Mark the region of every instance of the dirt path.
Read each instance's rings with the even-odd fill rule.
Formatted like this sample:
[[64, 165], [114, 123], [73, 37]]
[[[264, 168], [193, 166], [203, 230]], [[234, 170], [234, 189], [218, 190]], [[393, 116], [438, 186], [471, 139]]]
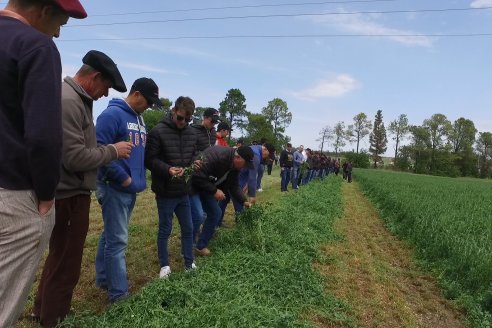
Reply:
[[344, 215], [336, 224], [336, 229], [345, 239], [325, 247], [326, 255], [334, 260], [328, 264], [318, 265], [321, 272], [328, 277], [328, 290], [348, 303], [354, 310], [358, 327], [444, 327], [448, 328], [465, 327], [463, 316], [451, 303], [444, 298], [434, 279], [418, 270], [412, 259], [411, 250], [385, 229], [381, 220], [373, 207], [362, 193], [356, 183], [349, 184], [345, 183], [342, 188], [345, 211]]

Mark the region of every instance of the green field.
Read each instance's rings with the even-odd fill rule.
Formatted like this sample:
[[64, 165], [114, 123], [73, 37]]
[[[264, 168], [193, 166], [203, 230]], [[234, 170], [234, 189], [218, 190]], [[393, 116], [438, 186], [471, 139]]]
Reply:
[[490, 327], [492, 306], [492, 183], [483, 180], [446, 178], [381, 171], [356, 169], [355, 178], [361, 185], [365, 193], [376, 205], [388, 228], [415, 247], [415, 251], [419, 260], [439, 277], [448, 298], [456, 299], [467, 308], [472, 319], [476, 326]]

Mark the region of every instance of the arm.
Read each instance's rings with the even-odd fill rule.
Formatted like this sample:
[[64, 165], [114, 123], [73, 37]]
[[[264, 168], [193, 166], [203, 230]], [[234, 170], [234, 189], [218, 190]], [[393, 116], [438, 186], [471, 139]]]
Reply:
[[63, 164], [69, 171], [76, 172], [92, 170], [104, 165], [118, 158], [116, 147], [109, 145], [99, 145], [94, 148], [90, 148], [86, 147], [83, 126], [83, 121], [85, 108], [83, 103], [72, 98], [62, 98], [62, 113], [63, 135]]
[[150, 170], [153, 174], [162, 178], [166, 180], [170, 178], [169, 170], [171, 166], [161, 160], [161, 149], [159, 135], [156, 127], [148, 133], [147, 137], [147, 141], [145, 149], [145, 167]]
[[259, 159], [257, 155], [255, 155], [253, 160], [254, 168], [250, 169], [248, 169], [248, 179], [247, 183], [248, 189], [248, 196], [253, 198], [256, 197], [257, 180], [258, 170], [260, 163], [260, 157]]
[[229, 191], [232, 197], [236, 198], [240, 203], [244, 205], [244, 204], [247, 200], [239, 185], [239, 171], [235, 170], [232, 170], [228, 176], [227, 179], [227, 184], [229, 187]]
[[32, 180], [33, 188], [39, 201], [51, 201], [54, 197], [56, 187], [60, 178], [62, 146], [61, 103], [61, 66], [59, 53], [53, 43], [51, 43], [36, 49], [20, 60], [18, 64], [19, 70], [19, 79], [24, 85], [22, 92], [21, 106], [23, 111], [24, 121], [24, 138], [28, 161], [28, 165]]

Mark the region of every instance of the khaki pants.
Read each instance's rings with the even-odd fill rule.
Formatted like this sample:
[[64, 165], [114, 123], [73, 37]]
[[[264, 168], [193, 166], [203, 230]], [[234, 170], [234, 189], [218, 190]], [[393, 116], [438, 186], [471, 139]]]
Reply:
[[55, 220], [55, 210], [54, 206], [43, 217], [38, 213], [38, 199], [32, 190], [24, 190], [14, 191], [0, 188], [0, 328], [11, 327], [21, 314], [28, 296], [41, 258], [48, 244]]

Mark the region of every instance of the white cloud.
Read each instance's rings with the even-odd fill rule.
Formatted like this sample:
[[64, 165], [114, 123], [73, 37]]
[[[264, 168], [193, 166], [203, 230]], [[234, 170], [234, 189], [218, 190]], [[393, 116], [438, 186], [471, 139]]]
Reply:
[[470, 5], [470, 7], [475, 8], [491, 7], [492, 5], [492, 0], [474, 0]]
[[126, 62], [118, 61], [118, 66], [133, 69], [135, 69], [139, 71], [143, 71], [147, 72], [165, 74], [169, 74], [169, 71], [159, 68], [148, 65], [132, 63]]
[[359, 84], [354, 78], [347, 74], [339, 74], [333, 78], [329, 79], [320, 80], [313, 86], [303, 90], [299, 91], [292, 92], [293, 96], [303, 100], [313, 101], [320, 98], [329, 98], [340, 97], [348, 93], [357, 88]]
[[428, 37], [420, 35], [417, 32], [387, 27], [375, 21], [378, 15], [367, 15], [355, 14], [353, 15], [331, 15], [321, 16], [310, 18], [317, 23], [327, 25], [331, 25], [340, 30], [354, 34], [371, 36], [372, 35], [379, 35], [383, 38], [388, 39], [407, 46], [432, 47], [432, 40]]

